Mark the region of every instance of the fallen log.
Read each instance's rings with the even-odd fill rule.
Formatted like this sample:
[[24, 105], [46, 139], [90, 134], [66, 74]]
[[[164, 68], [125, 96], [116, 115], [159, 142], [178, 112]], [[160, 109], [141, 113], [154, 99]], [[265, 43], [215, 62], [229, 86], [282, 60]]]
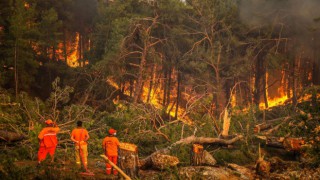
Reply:
[[265, 140], [266, 145], [270, 147], [273, 147], [285, 149], [288, 151], [300, 151], [303, 146], [304, 145], [306, 144], [304, 139], [302, 138], [281, 137], [276, 137], [258, 136], [254, 136], [258, 138], [258, 139]]
[[114, 168], [127, 180], [131, 180], [131, 178], [127, 175], [116, 165], [111, 161], [104, 155], [100, 155], [102, 158]]
[[262, 131], [271, 127], [271, 124], [269, 123], [263, 123], [256, 125], [254, 128], [254, 132], [256, 133], [260, 133]]
[[181, 144], [215, 144], [226, 145], [230, 145], [238, 141], [243, 138], [243, 135], [238, 135], [231, 139], [228, 139], [215, 138], [205, 137], [200, 137], [190, 136], [186, 138], [180, 140], [172, 144], [171, 147], [174, 146]]
[[1, 139], [8, 142], [17, 141], [23, 140], [26, 136], [25, 135], [14, 132], [9, 131], [5, 130], [0, 130], [0, 139]]
[[254, 179], [254, 175], [251, 170], [245, 167], [237, 165], [237, 164], [230, 163], [229, 162], [228, 167], [231, 169], [239, 173], [240, 174], [240, 178], [243, 179]]
[[243, 137], [243, 135], [236, 135], [234, 138], [230, 139], [211, 138], [209, 137], [200, 137], [190, 136], [180, 140], [170, 145], [169, 147], [161, 149], [153, 153], [145, 158], [141, 160], [140, 159], [139, 166], [141, 167], [145, 167], [146, 164], [151, 161], [150, 159], [157, 154], [168, 154], [172, 148], [178, 145], [185, 144], [213, 144], [230, 145], [242, 139]]
[[[256, 133], [260, 133], [262, 131], [269, 129], [269, 130], [263, 133], [263, 134], [267, 135], [272, 133], [273, 132], [277, 130], [285, 123], [290, 119], [293, 117], [288, 116], [286, 117], [277, 118], [272, 120], [267, 120], [267, 121], [257, 125], [254, 128], [254, 132]], [[274, 126], [273, 122], [274, 123], [279, 121], [282, 120], [282, 122], [275, 126]]]

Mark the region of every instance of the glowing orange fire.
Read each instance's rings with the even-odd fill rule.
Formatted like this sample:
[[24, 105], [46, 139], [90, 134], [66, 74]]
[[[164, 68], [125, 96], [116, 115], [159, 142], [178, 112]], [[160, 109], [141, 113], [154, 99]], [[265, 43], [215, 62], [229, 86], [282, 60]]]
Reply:
[[79, 34], [77, 31], [75, 40], [74, 44], [75, 42], [75, 47], [73, 51], [72, 50], [69, 56], [68, 55], [67, 62], [68, 66], [73, 67], [78, 67], [80, 65], [78, 60], [79, 58], [79, 53], [78, 51], [79, 47], [78, 49], [79, 45]]
[[[279, 86], [277, 89], [276, 97], [270, 97], [270, 89], [268, 84], [269, 80], [269, 74], [267, 71], [266, 76], [266, 85], [265, 85], [267, 89], [266, 90], [267, 99], [268, 103], [268, 107], [272, 107], [280, 105], [283, 105], [288, 99], [288, 97], [285, 92], [285, 88], [286, 84], [285, 79], [285, 71], [281, 71], [281, 81]], [[259, 107], [262, 109], [266, 109], [265, 102], [263, 102], [259, 104]]]
[[[149, 87], [147, 82], [143, 88], [142, 96], [141, 97], [143, 101], [147, 103], [148, 95], [149, 97], [149, 103], [151, 104], [158, 109], [162, 109], [163, 107], [162, 103], [162, 99], [161, 95], [163, 95], [163, 90], [161, 90], [161, 87], [151, 89], [150, 96], [149, 95]], [[193, 121], [186, 115], [186, 112], [184, 108], [179, 107], [178, 110], [177, 115], [178, 119], [187, 124], [192, 124]], [[166, 110], [166, 112], [170, 114], [170, 116], [175, 117], [175, 110], [170, 111], [171, 108], [172, 110], [172, 106], [177, 106], [171, 102]], [[117, 89], [120, 89], [119, 85], [110, 78], [108, 78], [107, 81], [107, 83]], [[116, 104], [121, 106], [121, 104], [119, 102], [119, 96], [112, 101]], [[130, 94], [129, 88], [125, 88], [124, 93], [124, 94], [129, 96]], [[128, 84], [124, 85], [128, 87], [130, 85]]]

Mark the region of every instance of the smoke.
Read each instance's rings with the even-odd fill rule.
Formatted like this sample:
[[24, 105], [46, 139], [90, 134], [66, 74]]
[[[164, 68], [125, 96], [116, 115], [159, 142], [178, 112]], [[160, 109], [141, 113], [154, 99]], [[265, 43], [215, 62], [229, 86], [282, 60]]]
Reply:
[[282, 28], [282, 32], [283, 36], [287, 36], [293, 40], [307, 51], [311, 49], [314, 51], [315, 46], [319, 47], [320, 35], [320, 0], [240, 0], [239, 4], [239, 8], [240, 18], [243, 23], [247, 25], [251, 28], [255, 28], [268, 26], [273, 27], [278, 31]]
[[313, 26], [317, 26], [319, 29], [320, 7], [320, 0], [258, 0], [241, 0], [239, 5], [240, 13], [240, 17], [243, 22], [249, 25], [253, 26], [257, 26], [266, 25], [267, 23], [271, 24], [281, 23], [285, 24], [289, 26], [298, 25], [302, 25], [310, 28]]

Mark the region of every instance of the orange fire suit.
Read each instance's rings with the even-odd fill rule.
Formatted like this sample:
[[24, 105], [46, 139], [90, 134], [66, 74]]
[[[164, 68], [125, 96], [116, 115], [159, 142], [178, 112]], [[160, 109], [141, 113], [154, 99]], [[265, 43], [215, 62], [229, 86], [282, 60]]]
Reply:
[[[105, 152], [105, 154], [108, 158], [111, 161], [115, 164], [117, 165], [118, 155], [119, 140], [116, 137], [112, 136], [108, 136], [104, 138], [102, 145]], [[106, 163], [106, 172], [107, 174], [111, 174], [111, 168], [112, 166], [108, 163]], [[118, 174], [118, 171], [115, 169], [113, 169], [113, 174], [116, 175]]]
[[40, 162], [44, 160], [45, 160], [46, 157], [48, 153], [49, 153], [51, 157], [53, 157], [55, 152], [56, 147], [58, 143], [57, 136], [55, 135], [59, 132], [60, 128], [58, 127], [46, 127], [42, 129], [38, 136], [38, 138], [40, 142], [40, 146], [38, 152], [38, 161]]
[[[75, 151], [76, 163], [80, 165], [81, 164], [81, 160], [82, 158], [83, 164], [86, 168], [87, 166], [87, 159], [88, 155], [87, 146], [87, 142], [85, 142], [89, 137], [88, 131], [86, 129], [82, 128], [77, 128], [72, 131], [71, 136], [73, 139], [77, 141], [75, 144]], [[80, 158], [81, 155], [81, 159]]]

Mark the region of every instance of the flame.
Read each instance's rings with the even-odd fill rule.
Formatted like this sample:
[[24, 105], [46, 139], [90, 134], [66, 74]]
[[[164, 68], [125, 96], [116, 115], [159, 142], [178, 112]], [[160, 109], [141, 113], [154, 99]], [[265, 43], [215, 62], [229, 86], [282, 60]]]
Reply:
[[[163, 99], [162, 94], [163, 96], [163, 91], [161, 87], [153, 88], [151, 89], [150, 96], [149, 95], [149, 83], [145, 83], [142, 93], [141, 97], [143, 101], [143, 102], [147, 103], [148, 97], [149, 96], [149, 103], [151, 104], [158, 109], [163, 109], [162, 101]], [[177, 115], [178, 119], [187, 124], [192, 124], [193, 120], [192, 120], [188, 117], [185, 109], [181, 107], [179, 107], [177, 113]], [[170, 116], [174, 117], [176, 116], [175, 107], [177, 105], [170, 102], [166, 110], [166, 113], [170, 114]], [[112, 78], [112, 77], [107, 78], [107, 83], [117, 89], [120, 89], [120, 87]], [[129, 88], [125, 88], [124, 90], [124, 94], [129, 96], [130, 94]], [[115, 104], [119, 105], [119, 96], [112, 100]], [[173, 98], [175, 94], [176, 96], [176, 91], [172, 91], [172, 96]], [[125, 84], [125, 87], [129, 87], [129, 83]], [[171, 112], [170, 109], [174, 109]], [[174, 107], [174, 108], [171, 107], [175, 106]]]
[[28, 9], [30, 8], [30, 4], [26, 2], [25, 1], [24, 6], [27, 10]]
[[79, 57], [79, 34], [77, 31], [75, 41], [75, 47], [73, 51], [71, 51], [71, 53], [67, 58], [67, 62], [68, 66], [73, 67], [78, 67], [80, 65], [78, 61]]
[[309, 72], [308, 75], [308, 79], [307, 77], [308, 81], [310, 81], [312, 80], [312, 72]]
[[[275, 97], [271, 97], [270, 94], [269, 90], [270, 90], [268, 85], [269, 79], [269, 74], [270, 73], [266, 72], [266, 92], [268, 104], [268, 108], [285, 104], [285, 103], [288, 99], [288, 97], [285, 92], [285, 88], [287, 84], [286, 85], [285, 78], [285, 71], [282, 70], [281, 73], [281, 81], [278, 88], [277, 89], [276, 95]], [[265, 104], [265, 102], [263, 102], [259, 104], [259, 108], [264, 109], [266, 109]]]

